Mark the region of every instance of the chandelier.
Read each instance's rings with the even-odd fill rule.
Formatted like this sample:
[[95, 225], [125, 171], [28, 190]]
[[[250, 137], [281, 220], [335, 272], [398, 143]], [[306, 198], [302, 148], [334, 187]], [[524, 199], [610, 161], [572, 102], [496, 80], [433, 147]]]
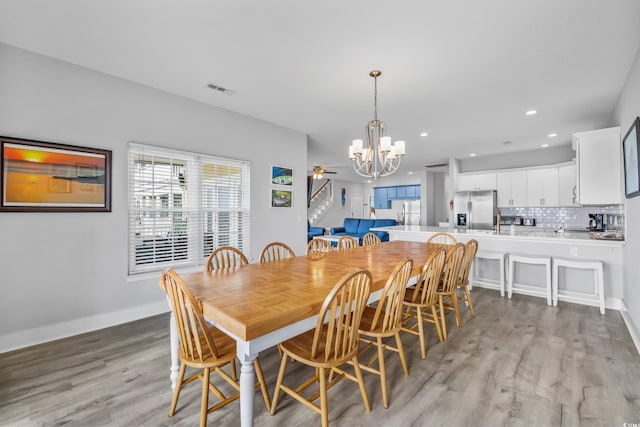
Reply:
[[374, 80], [374, 120], [370, 121], [365, 129], [367, 141], [366, 146], [363, 146], [363, 140], [359, 139], [355, 139], [349, 147], [349, 157], [352, 161], [355, 172], [362, 176], [375, 179], [392, 174], [398, 169], [402, 158], [405, 154], [405, 141], [397, 141], [392, 145], [390, 137], [384, 136], [385, 130], [385, 123], [377, 118], [377, 78], [381, 75], [381, 71], [377, 70], [373, 70], [369, 74]]

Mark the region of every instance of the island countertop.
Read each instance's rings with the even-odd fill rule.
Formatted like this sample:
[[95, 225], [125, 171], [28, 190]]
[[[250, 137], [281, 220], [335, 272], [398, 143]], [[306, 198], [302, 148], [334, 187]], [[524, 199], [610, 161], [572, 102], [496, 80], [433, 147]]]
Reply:
[[538, 227], [516, 227], [516, 232], [512, 235], [508, 226], [504, 227], [499, 234], [492, 230], [471, 230], [430, 226], [406, 225], [398, 225], [396, 226], [372, 228], [373, 231], [385, 231], [396, 236], [396, 240], [404, 236], [422, 234], [426, 237], [429, 235], [440, 232], [446, 232], [463, 239], [480, 237], [514, 241], [544, 241], [558, 243], [589, 245], [593, 245], [601, 247], [622, 247], [626, 241], [617, 240], [597, 239], [591, 238], [587, 231], [566, 231], [563, 233], [557, 233], [553, 229]]

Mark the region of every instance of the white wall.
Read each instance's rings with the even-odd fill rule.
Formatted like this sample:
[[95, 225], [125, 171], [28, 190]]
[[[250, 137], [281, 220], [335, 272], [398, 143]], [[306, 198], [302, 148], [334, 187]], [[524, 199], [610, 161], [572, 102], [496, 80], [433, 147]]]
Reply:
[[[570, 141], [563, 145], [526, 151], [508, 152], [501, 154], [460, 159], [460, 172], [473, 172], [487, 170], [540, 166], [565, 162], [570, 161], [575, 157], [575, 150], [572, 149]], [[583, 129], [586, 131], [592, 129]], [[578, 132], [584, 130], [575, 130]]]
[[[262, 247], [271, 240], [285, 241], [298, 253], [304, 253], [306, 241], [306, 135], [295, 131], [162, 92], [154, 89], [5, 45], [0, 44], [0, 134], [8, 136], [108, 149], [113, 151], [112, 213], [0, 213], [0, 277], [3, 293], [0, 299], [0, 352], [10, 349], [107, 326], [168, 310], [168, 306], [155, 278], [127, 282], [127, 143], [132, 141], [251, 161], [252, 259], [256, 259]], [[294, 209], [271, 209], [270, 204], [270, 168], [272, 164], [292, 167], [295, 171]]]
[[[624, 263], [623, 314], [637, 346], [640, 352], [640, 267], [638, 263], [638, 254], [640, 254], [640, 197], [626, 199], [626, 244], [624, 248]], [[640, 116], [640, 50], [629, 73], [628, 79], [623, 88], [612, 118], [611, 126], [620, 126], [623, 138], [636, 116]]]
[[[365, 218], [369, 218], [369, 200], [364, 193], [363, 184], [359, 183], [332, 179], [334, 195], [334, 203], [326, 212], [323, 217], [316, 222], [314, 226], [330, 228], [343, 226], [344, 218], [352, 216], [351, 195], [363, 195], [363, 213]], [[344, 207], [341, 206], [340, 200], [342, 187], [346, 190], [346, 202]], [[314, 181], [314, 192], [324, 181], [324, 180]]]

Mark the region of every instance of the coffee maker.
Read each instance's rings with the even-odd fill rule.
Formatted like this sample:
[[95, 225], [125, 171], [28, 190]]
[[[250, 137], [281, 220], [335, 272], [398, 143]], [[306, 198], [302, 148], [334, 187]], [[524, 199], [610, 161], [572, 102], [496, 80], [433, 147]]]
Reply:
[[598, 214], [588, 214], [589, 218], [589, 224], [588, 229], [591, 231], [604, 231], [605, 224], [604, 221], [604, 214], [600, 214], [596, 213]]

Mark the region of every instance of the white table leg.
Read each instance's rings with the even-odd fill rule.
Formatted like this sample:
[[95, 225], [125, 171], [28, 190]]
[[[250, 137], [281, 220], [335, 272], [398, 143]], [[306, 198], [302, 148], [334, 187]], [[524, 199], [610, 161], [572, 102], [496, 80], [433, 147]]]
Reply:
[[178, 375], [179, 371], [179, 360], [178, 355], [179, 341], [179, 337], [174, 317], [173, 311], [171, 311], [170, 318], [170, 350], [171, 360], [170, 373], [171, 389], [174, 390], [175, 388]]
[[255, 388], [255, 371], [253, 361], [256, 356], [247, 354], [238, 346], [237, 355], [241, 362], [240, 377], [240, 403], [241, 427], [252, 427], [254, 416], [253, 412]]

